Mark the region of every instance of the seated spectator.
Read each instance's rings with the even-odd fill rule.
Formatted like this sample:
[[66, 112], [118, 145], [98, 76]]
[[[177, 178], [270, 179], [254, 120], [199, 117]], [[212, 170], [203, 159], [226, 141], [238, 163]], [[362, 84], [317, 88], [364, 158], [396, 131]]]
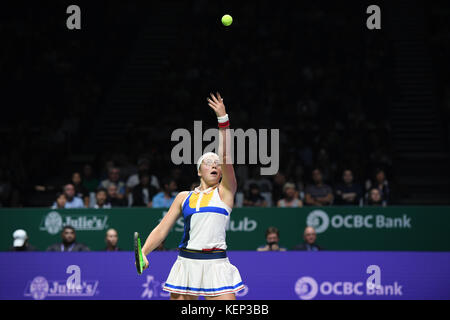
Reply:
[[[371, 180], [366, 181], [366, 190], [371, 190], [372, 188], [376, 188], [378, 189], [383, 203], [387, 204], [389, 202], [390, 198], [390, 189], [389, 184], [384, 171], [383, 169], [377, 169], [375, 172], [375, 176], [372, 182]], [[367, 196], [370, 196], [370, 191], [369, 193]]]
[[108, 171], [108, 179], [102, 180], [99, 186], [99, 187], [104, 188], [108, 190], [109, 186], [112, 184], [116, 185], [117, 189], [117, 197], [122, 200], [125, 196], [126, 189], [125, 188], [125, 183], [121, 180], [120, 179], [120, 169], [117, 167], [110, 167]]
[[189, 185], [189, 176], [183, 173], [182, 169], [180, 167], [176, 166], [170, 170], [170, 174], [169, 179], [170, 179], [174, 180], [177, 185], [178, 188], [185, 190]]
[[90, 249], [84, 245], [80, 243], [76, 242], [76, 236], [75, 229], [71, 226], [66, 225], [63, 229], [61, 233], [62, 243], [56, 243], [47, 248], [47, 251], [56, 252], [75, 252], [90, 251]]
[[[73, 184], [69, 183], [64, 186], [63, 191], [64, 189], [64, 194], [66, 198], [66, 201], [63, 208], [67, 209], [84, 208], [84, 204], [81, 198], [75, 196], [75, 189]], [[56, 208], [57, 207], [57, 203], [55, 202], [52, 206], [52, 208]]]
[[160, 186], [159, 187], [159, 182], [156, 176], [150, 174], [150, 162], [147, 158], [142, 158], [138, 160], [138, 172], [135, 174], [131, 175], [128, 179], [126, 183], [126, 187], [130, 190], [132, 189], [139, 184], [140, 180], [139, 174], [142, 172], [147, 172], [149, 175], [150, 181], [150, 185], [151, 185], [158, 190], [159, 190]]
[[279, 246], [279, 230], [275, 227], [269, 227], [266, 232], [266, 244], [261, 246], [257, 248], [257, 251], [286, 251], [287, 249]]
[[56, 200], [54, 204], [53, 204], [51, 208], [54, 209], [64, 209], [67, 201], [66, 195], [64, 193], [60, 192], [56, 194]]
[[145, 171], [141, 171], [139, 174], [139, 184], [132, 189], [132, 207], [152, 207], [152, 200], [155, 195], [158, 191], [150, 182], [150, 175]]
[[342, 178], [343, 182], [337, 185], [335, 189], [335, 200], [334, 204], [339, 205], [359, 205], [363, 194], [361, 186], [358, 184], [354, 183], [353, 178], [353, 174], [351, 170], [348, 169], [343, 171]]
[[302, 165], [297, 165], [295, 168], [294, 176], [293, 180], [296, 187], [296, 189], [299, 194], [299, 199], [303, 201], [304, 201], [304, 188], [305, 190], [304, 181], [304, 169]]
[[78, 172], [74, 172], [72, 175], [72, 184], [74, 185], [75, 191], [75, 195], [81, 199], [82, 199], [85, 207], [89, 207], [89, 191], [83, 186], [81, 178], [81, 174]]
[[0, 207], [5, 207], [9, 205], [9, 201], [12, 193], [12, 186], [11, 181], [9, 177], [4, 169], [0, 167]]
[[96, 192], [96, 190], [99, 184], [99, 180], [98, 179], [94, 177], [93, 172], [92, 166], [90, 164], [86, 164], [83, 168], [83, 172], [82, 183], [83, 187], [89, 191], [87, 192]]
[[118, 244], [118, 234], [116, 230], [112, 228], [111, 228], [106, 231], [105, 240], [106, 246], [105, 251], [121, 251], [117, 244]]
[[298, 193], [295, 188], [295, 184], [288, 182], [283, 187], [284, 197], [278, 201], [277, 206], [278, 207], [302, 207], [303, 205], [302, 201], [298, 198]]
[[116, 207], [122, 207], [127, 206], [127, 203], [125, 199], [119, 195], [117, 185], [114, 183], [109, 183], [107, 190], [107, 201], [113, 208]]
[[249, 186], [249, 191], [247, 192], [243, 202], [244, 206], [265, 207], [267, 206], [267, 202], [263, 196], [261, 195], [259, 186], [255, 183], [254, 183]]
[[273, 178], [272, 198], [272, 203], [278, 203], [278, 200], [282, 199], [283, 193], [283, 188], [286, 182], [286, 178], [284, 174], [280, 172], [276, 173]]
[[107, 190], [102, 188], [99, 188], [96, 193], [96, 202], [94, 206], [95, 209], [109, 209], [112, 207], [108, 200]]
[[250, 172], [251, 174], [249, 178], [245, 179], [244, 180], [243, 189], [246, 190], [250, 190], [251, 186], [251, 185], [255, 184], [258, 185], [260, 192], [271, 192], [272, 190], [272, 184], [270, 180], [260, 174], [260, 168], [255, 166], [251, 168]]
[[155, 208], [169, 208], [174, 200], [175, 199], [175, 195], [173, 194], [177, 191], [177, 186], [174, 180], [170, 179], [166, 179], [164, 182], [163, 187], [163, 191], [160, 192], [156, 194], [153, 198], [152, 203], [152, 207]]
[[192, 183], [190, 187], [190, 191], [194, 191], [195, 189], [195, 188], [199, 187], [199, 183], [200, 182], [196, 181]]
[[29, 243], [29, 238], [25, 230], [21, 229], [19, 229], [14, 231], [13, 236], [13, 245], [10, 249], [10, 251], [36, 251], [36, 248], [30, 244]]
[[307, 205], [320, 206], [331, 205], [334, 199], [333, 194], [331, 187], [323, 183], [322, 175], [320, 169], [313, 169], [312, 174], [313, 184], [308, 186], [305, 191], [305, 201]]
[[316, 243], [317, 236], [314, 228], [309, 226], [310, 227], [306, 227], [304, 231], [303, 238], [304, 239], [303, 243], [299, 244], [294, 247], [294, 250], [305, 251], [317, 251], [324, 250], [323, 248]]
[[386, 203], [382, 200], [380, 192], [380, 190], [376, 188], [372, 188], [369, 192], [367, 203], [370, 206], [386, 206]]

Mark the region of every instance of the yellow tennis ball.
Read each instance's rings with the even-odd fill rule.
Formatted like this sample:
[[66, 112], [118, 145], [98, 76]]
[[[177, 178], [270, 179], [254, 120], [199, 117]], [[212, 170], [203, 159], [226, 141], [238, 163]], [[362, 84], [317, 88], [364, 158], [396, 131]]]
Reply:
[[222, 17], [222, 19], [221, 20], [223, 25], [226, 26], [230, 26], [232, 24], [233, 20], [233, 19], [230, 15], [226, 14]]

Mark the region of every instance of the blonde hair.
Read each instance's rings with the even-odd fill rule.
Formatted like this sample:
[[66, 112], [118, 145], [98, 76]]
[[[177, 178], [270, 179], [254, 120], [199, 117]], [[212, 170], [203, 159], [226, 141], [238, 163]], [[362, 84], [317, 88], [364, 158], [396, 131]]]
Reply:
[[217, 158], [218, 160], [219, 158], [219, 157], [216, 153], [212, 152], [208, 152], [204, 154], [198, 159], [197, 164], [197, 171], [201, 170], [200, 169], [201, 164], [203, 160], [207, 157], [208, 157], [212, 156]]

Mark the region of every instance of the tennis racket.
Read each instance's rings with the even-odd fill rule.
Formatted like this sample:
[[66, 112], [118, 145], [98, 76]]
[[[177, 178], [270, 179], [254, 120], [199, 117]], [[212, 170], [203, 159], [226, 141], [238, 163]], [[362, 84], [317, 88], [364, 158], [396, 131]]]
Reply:
[[135, 258], [135, 262], [138, 274], [141, 275], [145, 266], [144, 259], [143, 261], [143, 256], [141, 247], [141, 243], [140, 239], [139, 234], [140, 233], [136, 232], [134, 234], [134, 246]]

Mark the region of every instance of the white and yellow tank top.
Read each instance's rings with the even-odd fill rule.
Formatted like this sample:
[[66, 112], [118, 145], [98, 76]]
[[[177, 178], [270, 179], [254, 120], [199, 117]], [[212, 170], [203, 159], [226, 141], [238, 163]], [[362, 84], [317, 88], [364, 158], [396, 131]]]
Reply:
[[215, 250], [226, 250], [226, 229], [232, 209], [223, 202], [219, 196], [218, 187], [214, 187], [201, 191], [198, 190], [190, 192], [182, 204], [182, 212], [184, 219], [184, 233], [179, 248], [184, 248], [194, 250], [208, 251]]

